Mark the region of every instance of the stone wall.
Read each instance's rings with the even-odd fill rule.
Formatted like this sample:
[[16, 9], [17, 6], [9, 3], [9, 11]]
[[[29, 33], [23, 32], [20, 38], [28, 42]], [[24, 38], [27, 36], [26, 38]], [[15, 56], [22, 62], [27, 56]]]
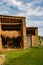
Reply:
[[35, 34], [36, 35], [32, 36], [32, 45], [33, 47], [37, 47], [38, 45], [38, 29], [35, 29]]

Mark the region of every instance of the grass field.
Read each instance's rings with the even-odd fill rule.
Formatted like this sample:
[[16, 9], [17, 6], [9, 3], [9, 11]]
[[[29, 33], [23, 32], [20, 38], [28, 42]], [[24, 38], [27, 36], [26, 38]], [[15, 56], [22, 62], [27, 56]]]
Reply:
[[23, 50], [24, 49], [20, 50], [16, 50], [4, 52], [0, 52], [0, 54], [5, 54], [6, 56], [6, 60], [5, 65], [43, 65], [43, 48], [31, 48], [27, 49]]

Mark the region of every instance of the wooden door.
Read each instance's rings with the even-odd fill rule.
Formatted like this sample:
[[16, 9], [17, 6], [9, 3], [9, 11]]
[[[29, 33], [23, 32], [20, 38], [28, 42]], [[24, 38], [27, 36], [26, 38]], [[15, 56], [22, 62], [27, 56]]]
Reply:
[[28, 47], [31, 47], [32, 45], [32, 39], [30, 35], [29, 37], [28, 35], [27, 40]]

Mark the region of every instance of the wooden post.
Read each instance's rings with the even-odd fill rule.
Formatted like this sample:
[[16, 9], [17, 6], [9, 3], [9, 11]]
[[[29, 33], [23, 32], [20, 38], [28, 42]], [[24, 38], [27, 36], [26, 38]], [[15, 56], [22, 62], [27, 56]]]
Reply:
[[23, 41], [22, 39], [23, 43], [22, 41], [23, 44], [23, 47], [24, 49], [27, 48], [27, 43], [26, 32], [26, 24], [25, 19], [26, 18], [22, 19], [22, 35]]
[[2, 32], [1, 27], [1, 19], [0, 21], [0, 50], [2, 50], [2, 44], [1, 33]]

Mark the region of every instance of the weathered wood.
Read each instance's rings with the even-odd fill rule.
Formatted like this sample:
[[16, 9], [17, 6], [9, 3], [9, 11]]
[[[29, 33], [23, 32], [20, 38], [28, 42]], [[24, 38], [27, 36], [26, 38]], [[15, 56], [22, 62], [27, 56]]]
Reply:
[[[23, 45], [21, 46], [22, 48], [27, 48], [27, 37], [28, 37], [28, 35], [31, 35], [32, 38], [32, 45], [34, 45], [33, 35], [34, 35], [34, 39], [37, 40], [36, 43], [37, 43], [38, 40], [38, 28], [37, 27], [28, 27], [28, 28], [26, 28], [26, 20], [25, 17], [19, 17], [19, 16], [7, 16], [7, 15], [0, 15], [0, 50], [2, 48], [2, 38], [1, 38], [1, 35], [4, 35], [5, 36], [6, 35], [7, 36], [7, 35], [12, 37], [12, 36], [16, 36], [17, 37], [17, 35], [21, 36], [21, 42], [20, 42]], [[26, 35], [28, 30], [28, 35]], [[11, 32], [11, 30], [13, 31]], [[16, 32], [13, 32], [16, 31]], [[18, 32], [18, 31], [20, 31]], [[17, 33], [15, 34], [15, 33]], [[4, 35], [4, 34], [6, 34]], [[6, 32], [7, 31], [7, 32]], [[19, 32], [20, 32], [20, 33]], [[32, 34], [31, 34], [32, 33]]]
[[6, 24], [10, 25], [8, 24], [13, 25], [18, 25], [22, 23], [0, 23], [1, 24], [3, 24], [8, 25]]

